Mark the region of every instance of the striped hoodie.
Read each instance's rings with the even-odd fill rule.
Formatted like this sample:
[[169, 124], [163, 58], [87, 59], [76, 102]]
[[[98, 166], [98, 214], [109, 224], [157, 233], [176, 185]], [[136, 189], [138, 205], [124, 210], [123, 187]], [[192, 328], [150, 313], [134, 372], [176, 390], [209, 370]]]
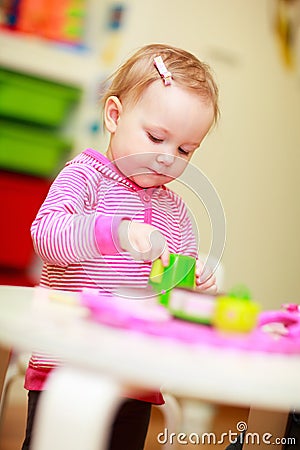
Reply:
[[[87, 149], [68, 163], [56, 178], [31, 227], [31, 232], [35, 250], [43, 261], [43, 266], [40, 285], [47, 288], [69, 291], [80, 291], [84, 288], [95, 288], [102, 292], [111, 292], [116, 288], [124, 286], [146, 287], [151, 269], [151, 263], [133, 260], [129, 253], [122, 251], [119, 246], [117, 232], [119, 223], [124, 218], [153, 225], [163, 233], [171, 253], [178, 253], [197, 257], [197, 246], [187, 209], [181, 198], [165, 186], [143, 189], [124, 176], [111, 161], [95, 150]], [[30, 359], [25, 378], [25, 388], [31, 390], [42, 390], [49, 371], [59, 363], [56, 357], [34, 353]], [[154, 403], [161, 403], [161, 399], [152, 397], [148, 400]]]

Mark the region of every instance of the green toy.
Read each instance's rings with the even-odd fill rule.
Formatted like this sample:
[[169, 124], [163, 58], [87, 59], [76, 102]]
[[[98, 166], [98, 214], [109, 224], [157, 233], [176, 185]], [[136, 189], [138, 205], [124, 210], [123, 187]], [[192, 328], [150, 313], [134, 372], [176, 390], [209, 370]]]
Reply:
[[160, 259], [155, 260], [153, 263], [151, 272], [149, 282], [158, 294], [160, 303], [167, 307], [169, 303], [170, 293], [173, 288], [178, 287], [195, 288], [195, 276], [196, 262], [195, 258], [188, 256], [177, 254], [170, 254], [169, 266], [164, 267]]

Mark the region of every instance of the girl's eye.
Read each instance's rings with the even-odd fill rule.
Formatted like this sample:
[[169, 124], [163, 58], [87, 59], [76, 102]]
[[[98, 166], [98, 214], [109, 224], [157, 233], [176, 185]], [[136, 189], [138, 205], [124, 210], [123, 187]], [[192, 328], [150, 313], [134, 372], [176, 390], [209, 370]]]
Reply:
[[150, 133], [146, 133], [148, 134], [148, 138], [153, 142], [155, 143], [159, 143], [163, 142], [163, 139], [158, 138], [154, 136]]
[[179, 146], [178, 150], [180, 154], [187, 156], [189, 153], [190, 152], [186, 151], [180, 147]]

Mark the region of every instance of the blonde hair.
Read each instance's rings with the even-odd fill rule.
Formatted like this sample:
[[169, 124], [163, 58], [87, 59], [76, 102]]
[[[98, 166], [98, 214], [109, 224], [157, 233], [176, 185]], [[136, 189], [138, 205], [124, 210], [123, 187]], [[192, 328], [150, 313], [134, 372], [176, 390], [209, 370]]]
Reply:
[[214, 112], [214, 123], [216, 123], [219, 117], [218, 96], [218, 88], [208, 65], [202, 62], [189, 52], [172, 46], [161, 44], [150, 44], [141, 48], [116, 70], [109, 79], [112, 80], [110, 85], [102, 97], [103, 106], [110, 96], [117, 96], [122, 103], [136, 104], [144, 91], [149, 85], [158, 79], [160, 79], [160, 75], [154, 65], [154, 57], [161, 56], [167, 69], [172, 75], [172, 80], [181, 87], [192, 90], [213, 106]]

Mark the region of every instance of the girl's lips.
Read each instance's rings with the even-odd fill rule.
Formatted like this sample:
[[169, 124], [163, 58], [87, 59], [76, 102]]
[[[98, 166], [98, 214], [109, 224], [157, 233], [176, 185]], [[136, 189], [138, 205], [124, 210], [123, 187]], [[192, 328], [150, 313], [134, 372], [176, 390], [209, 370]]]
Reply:
[[165, 174], [161, 172], [157, 171], [153, 169], [149, 169], [151, 168], [148, 169], [150, 173], [156, 175], [161, 176], [165, 176]]

